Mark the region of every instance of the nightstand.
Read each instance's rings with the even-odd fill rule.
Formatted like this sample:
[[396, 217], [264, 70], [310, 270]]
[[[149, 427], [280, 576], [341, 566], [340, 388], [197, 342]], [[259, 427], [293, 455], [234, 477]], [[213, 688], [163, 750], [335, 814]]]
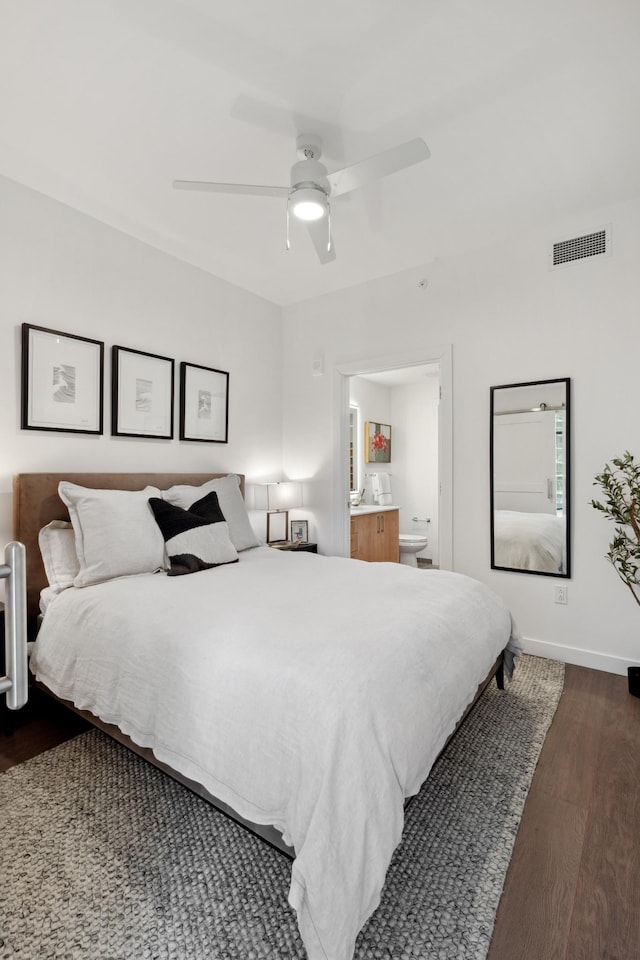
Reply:
[[269, 543], [270, 547], [281, 550], [294, 553], [304, 552], [317, 554], [318, 550], [317, 543], [290, 541]]

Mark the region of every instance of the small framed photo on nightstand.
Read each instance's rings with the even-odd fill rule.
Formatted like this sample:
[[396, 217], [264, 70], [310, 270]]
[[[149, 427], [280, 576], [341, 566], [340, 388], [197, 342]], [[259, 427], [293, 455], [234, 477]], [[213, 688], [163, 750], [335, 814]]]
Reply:
[[290, 538], [292, 542], [303, 543], [308, 543], [308, 521], [304, 520], [296, 520], [290, 522]]

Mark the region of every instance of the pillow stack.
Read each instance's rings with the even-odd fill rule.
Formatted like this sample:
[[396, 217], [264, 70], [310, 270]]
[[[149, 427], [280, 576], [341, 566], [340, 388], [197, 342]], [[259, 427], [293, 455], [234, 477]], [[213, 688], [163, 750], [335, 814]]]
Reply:
[[238, 561], [238, 551], [261, 545], [251, 525], [240, 488], [240, 476], [233, 474], [206, 481], [202, 486], [177, 485], [164, 492], [152, 486], [136, 491], [88, 488], [66, 481], [59, 483], [59, 496], [68, 508], [71, 522], [54, 521], [40, 531], [40, 547], [49, 583], [55, 594], [71, 586], [82, 587], [121, 577], [133, 576], [167, 570], [173, 576], [202, 570]]

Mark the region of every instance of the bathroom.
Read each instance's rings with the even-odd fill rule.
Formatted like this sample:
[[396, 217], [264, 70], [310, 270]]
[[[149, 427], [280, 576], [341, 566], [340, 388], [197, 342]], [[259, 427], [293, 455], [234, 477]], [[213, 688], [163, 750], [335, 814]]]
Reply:
[[[358, 500], [358, 491], [363, 491], [362, 504], [372, 506], [378, 502], [375, 494], [376, 474], [388, 474], [392, 505], [399, 508], [399, 534], [427, 539], [426, 546], [414, 552], [421, 543], [409, 544], [405, 541], [400, 553], [401, 562], [421, 566], [439, 566], [438, 541], [438, 409], [440, 385], [439, 364], [432, 363], [350, 377], [350, 468], [352, 499]], [[391, 426], [390, 462], [365, 463], [365, 425], [368, 421]], [[384, 502], [389, 506], [389, 498], [385, 497]]]

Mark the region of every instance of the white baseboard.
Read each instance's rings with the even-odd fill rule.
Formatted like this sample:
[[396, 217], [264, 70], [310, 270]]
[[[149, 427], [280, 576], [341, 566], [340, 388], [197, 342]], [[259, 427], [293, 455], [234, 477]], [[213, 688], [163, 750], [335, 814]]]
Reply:
[[640, 665], [640, 662], [570, 646], [557, 644], [523, 637], [521, 641], [524, 653], [545, 658], [559, 660], [565, 663], [573, 664], [597, 670], [626, 676], [628, 666]]

